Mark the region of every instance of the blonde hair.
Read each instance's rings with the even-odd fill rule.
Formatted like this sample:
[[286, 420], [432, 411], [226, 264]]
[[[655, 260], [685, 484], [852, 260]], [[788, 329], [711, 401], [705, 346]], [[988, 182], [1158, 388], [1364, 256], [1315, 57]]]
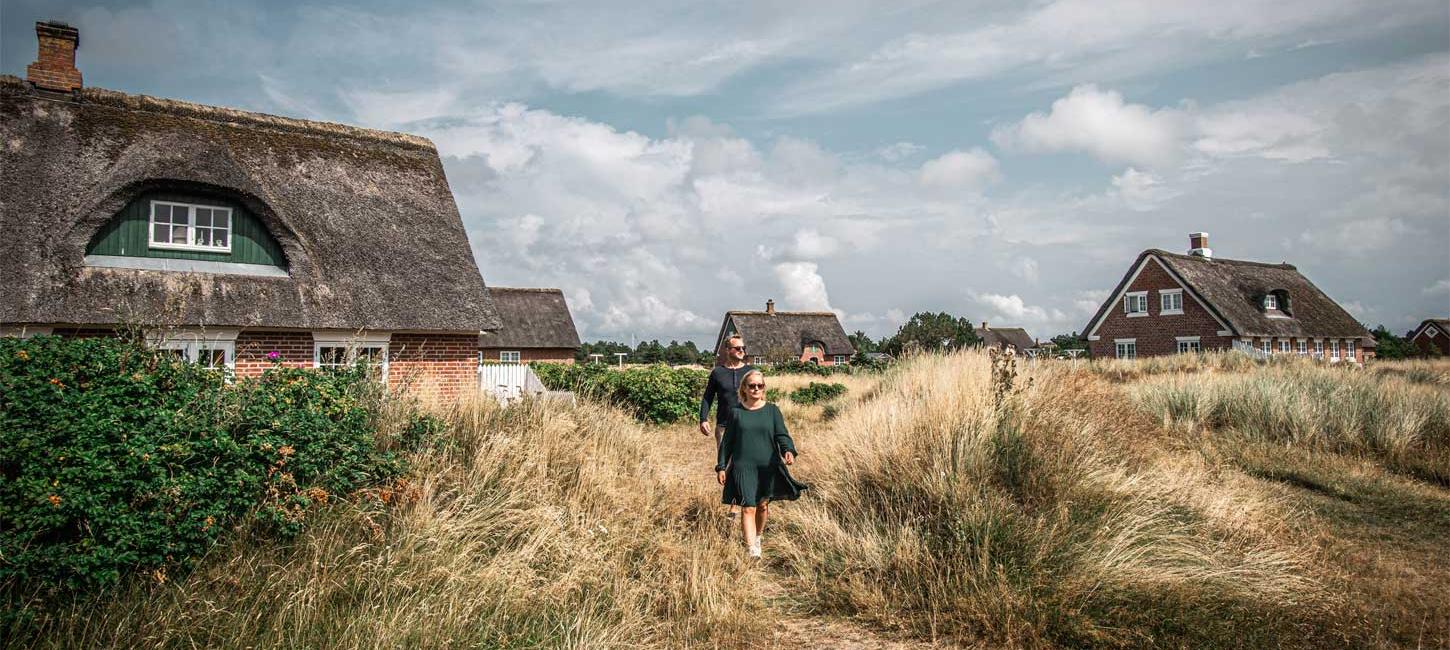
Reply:
[[[764, 375], [759, 369], [752, 369], [742, 378], [737, 390], [737, 395], [741, 403], [744, 404], [746, 400], [746, 387], [750, 382], [751, 376], [760, 376], [762, 382], [764, 382]], [[762, 391], [762, 400], [764, 399], [764, 395]]]
[[738, 340], [743, 344], [743, 338], [738, 334], [734, 334], [725, 338], [723, 344], [716, 351], [716, 366], [724, 366], [729, 358], [728, 353], [730, 346], [730, 341], [734, 340]]

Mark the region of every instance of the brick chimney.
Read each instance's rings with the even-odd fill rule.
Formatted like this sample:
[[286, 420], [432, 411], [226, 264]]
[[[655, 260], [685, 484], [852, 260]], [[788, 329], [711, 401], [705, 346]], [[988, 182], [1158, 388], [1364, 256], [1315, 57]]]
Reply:
[[773, 299], [768, 299], [766, 303], [766, 313], [773, 315], [775, 312], [775, 304]]
[[982, 321], [981, 328], [981, 329], [985, 331], [990, 329], [988, 321]]
[[37, 60], [27, 67], [27, 80], [40, 89], [64, 92], [70, 92], [82, 88], [82, 75], [75, 65], [75, 55], [79, 41], [78, 30], [66, 24], [57, 22], [37, 22], [35, 26], [38, 40], [38, 49]]
[[1210, 259], [1212, 258], [1212, 251], [1208, 246], [1208, 233], [1204, 232], [1196, 232], [1189, 235], [1190, 241], [1190, 246], [1189, 255], [1198, 256]]

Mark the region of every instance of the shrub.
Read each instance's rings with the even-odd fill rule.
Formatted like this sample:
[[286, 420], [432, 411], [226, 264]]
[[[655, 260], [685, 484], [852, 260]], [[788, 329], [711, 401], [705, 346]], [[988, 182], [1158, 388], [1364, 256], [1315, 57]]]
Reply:
[[845, 394], [848, 390], [845, 385], [838, 383], [827, 383], [810, 382], [807, 386], [795, 389], [789, 395], [790, 400], [798, 404], [808, 405], [830, 400]]
[[546, 387], [552, 390], [569, 390], [590, 398], [616, 403], [628, 409], [639, 419], [656, 424], [672, 423], [695, 415], [708, 378], [707, 371], [690, 368], [672, 368], [662, 364], [622, 369], [614, 369], [602, 364], [561, 365], [557, 364], [533, 364], [533, 368]]
[[779, 387], [768, 387], [766, 390], [765, 397], [768, 402], [780, 402], [785, 396], [784, 392]]
[[[147, 571], [162, 579], [169, 568], [184, 567], [253, 510], [262, 532], [295, 534], [312, 507], [365, 485], [401, 474], [403, 464], [391, 453], [377, 450], [373, 434], [383, 390], [359, 367], [334, 372], [274, 368], [259, 379], [228, 384], [226, 374], [202, 368], [117, 339], [34, 338], [0, 340], [0, 558], [0, 583], [73, 589], [116, 581], [124, 572]], [[402, 441], [416, 443], [430, 426], [414, 419]]]

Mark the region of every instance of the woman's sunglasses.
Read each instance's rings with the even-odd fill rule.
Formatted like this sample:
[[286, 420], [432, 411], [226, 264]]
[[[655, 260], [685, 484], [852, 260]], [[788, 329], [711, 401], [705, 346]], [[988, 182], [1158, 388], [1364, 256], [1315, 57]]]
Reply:
[[755, 390], [764, 389], [766, 385], [763, 383], [750, 383], [746, 385], [747, 389]]
[[746, 350], [746, 346], [742, 345], [738, 346], [730, 346], [729, 349], [732, 350], [737, 350], [742, 351]]

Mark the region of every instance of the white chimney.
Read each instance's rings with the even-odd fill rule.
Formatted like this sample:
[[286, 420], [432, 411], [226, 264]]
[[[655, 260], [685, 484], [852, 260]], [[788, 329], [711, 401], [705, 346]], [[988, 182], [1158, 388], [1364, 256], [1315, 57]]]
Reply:
[[1212, 251], [1208, 246], [1208, 233], [1204, 232], [1196, 232], [1190, 234], [1190, 246], [1189, 255], [1200, 256], [1208, 259], [1212, 259]]

